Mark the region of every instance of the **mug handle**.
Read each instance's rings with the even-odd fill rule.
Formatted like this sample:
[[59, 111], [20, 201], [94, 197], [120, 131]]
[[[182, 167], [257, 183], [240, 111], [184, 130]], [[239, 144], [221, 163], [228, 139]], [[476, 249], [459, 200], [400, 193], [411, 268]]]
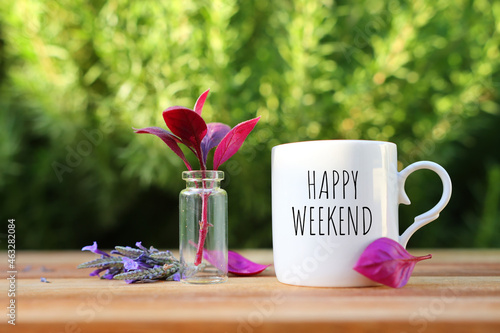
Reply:
[[399, 196], [398, 200], [399, 204], [409, 205], [411, 203], [405, 191], [404, 186], [407, 177], [413, 172], [420, 169], [426, 169], [431, 170], [438, 174], [441, 179], [443, 186], [443, 192], [440, 201], [430, 210], [416, 217], [412, 225], [411, 224], [399, 238], [399, 243], [405, 248], [410, 237], [419, 229], [423, 226], [433, 221], [439, 217], [439, 214], [444, 208], [450, 200], [452, 187], [451, 180], [445, 169], [436, 163], [428, 161], [419, 161], [421, 162], [416, 162], [410, 165], [398, 173]]

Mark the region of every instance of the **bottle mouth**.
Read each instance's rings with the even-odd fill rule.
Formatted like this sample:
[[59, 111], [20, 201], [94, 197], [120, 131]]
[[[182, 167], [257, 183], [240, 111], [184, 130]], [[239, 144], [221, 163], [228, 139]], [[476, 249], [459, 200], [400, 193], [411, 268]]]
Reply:
[[182, 179], [185, 180], [210, 181], [222, 181], [224, 178], [224, 173], [223, 171], [213, 170], [192, 170], [190, 171], [183, 171], [182, 174]]

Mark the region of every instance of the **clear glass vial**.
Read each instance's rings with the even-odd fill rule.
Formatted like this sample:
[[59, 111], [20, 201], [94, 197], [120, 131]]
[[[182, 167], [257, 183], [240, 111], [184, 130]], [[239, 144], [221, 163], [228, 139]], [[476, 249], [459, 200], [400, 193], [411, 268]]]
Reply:
[[228, 270], [227, 225], [227, 193], [220, 187], [220, 183], [223, 179], [225, 174], [221, 171], [203, 170], [187, 171], [182, 173], [182, 177], [186, 182], [186, 188], [180, 192], [179, 201], [180, 250], [181, 270], [181, 282], [200, 284], [226, 282]]

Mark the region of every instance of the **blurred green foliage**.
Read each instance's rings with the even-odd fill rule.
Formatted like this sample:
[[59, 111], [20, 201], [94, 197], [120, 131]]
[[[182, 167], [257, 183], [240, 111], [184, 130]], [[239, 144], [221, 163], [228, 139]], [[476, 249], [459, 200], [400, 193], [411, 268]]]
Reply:
[[[0, 2], [0, 211], [3, 219], [16, 218], [17, 248], [78, 248], [97, 240], [101, 246], [129, 245], [139, 240], [160, 247], [176, 248], [178, 244], [177, 195], [184, 185], [179, 175], [185, 166], [158, 138], [133, 134], [132, 127], [165, 126], [160, 112], [171, 105], [193, 106], [198, 95], [207, 88], [212, 88], [203, 113], [206, 120], [223, 122], [233, 126], [254, 116], [263, 117], [242, 148], [225, 166], [230, 216], [230, 248], [271, 247], [270, 149], [279, 143], [325, 139], [363, 139], [388, 140], [398, 144], [400, 168], [418, 160], [434, 160], [449, 170], [454, 186], [452, 200], [436, 222], [415, 234], [409, 246], [448, 247], [500, 247], [500, 77], [499, 60], [500, 3], [487, 1], [332, 1], [285, 0], [267, 1], [217, 0], [211, 1], [21, 0]], [[406, 187], [414, 205], [400, 208], [402, 229], [411, 223], [413, 217], [434, 205], [440, 197], [441, 185], [434, 173], [423, 171], [411, 176]]]

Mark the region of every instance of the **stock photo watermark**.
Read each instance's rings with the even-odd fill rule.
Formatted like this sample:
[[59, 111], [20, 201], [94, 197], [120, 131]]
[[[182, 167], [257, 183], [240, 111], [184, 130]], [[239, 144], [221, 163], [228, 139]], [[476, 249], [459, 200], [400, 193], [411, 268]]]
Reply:
[[[325, 239], [320, 239], [311, 256], [305, 257], [301, 262], [294, 265], [284, 272], [283, 276], [291, 284], [302, 285], [304, 281], [311, 277], [321, 265], [327, 262], [332, 254], [340, 247], [339, 244], [326, 241]], [[286, 292], [282, 289], [272, 290], [271, 296], [264, 300], [254, 301], [252, 304], [254, 309], [245, 316], [240, 316], [238, 319], [237, 333], [252, 333], [264, 324], [275, 312], [278, 306], [285, 303], [291, 292]], [[262, 290], [267, 291], [267, 289]]]
[[[410, 332], [424, 333], [428, 327], [430, 323], [437, 321], [439, 318], [446, 310], [449, 305], [457, 301], [457, 297], [465, 290], [471, 289], [464, 285], [459, 292], [456, 285], [453, 282], [445, 281], [446, 287], [441, 291], [439, 296], [434, 297], [427, 305], [419, 308], [411, 313], [408, 321], [413, 330], [409, 331]], [[400, 332], [403, 333], [409, 333], [407, 332]]]
[[103, 139], [103, 135], [101, 131], [95, 129], [90, 131], [82, 130], [81, 132], [85, 138], [79, 141], [76, 146], [72, 146], [68, 145], [65, 147], [67, 152], [66, 157], [64, 163], [57, 161], [53, 161], [51, 165], [60, 183], [63, 181], [63, 175], [66, 173], [70, 173], [82, 163], [84, 158], [90, 155], [93, 151], [95, 147], [101, 143]]
[[[254, 161], [257, 156], [257, 153], [265, 149], [266, 149], [265, 143], [266, 143], [269, 137], [272, 137], [272, 132], [269, 128], [265, 128], [260, 130], [257, 134], [258, 144], [254, 145], [248, 145], [242, 153], [242, 155], [248, 166]], [[225, 165], [225, 186], [229, 185], [232, 177], [240, 174], [244, 169], [240, 162], [236, 160], [228, 160]]]
[[342, 52], [344, 56], [348, 63], [351, 63], [354, 53], [360, 52], [371, 45], [370, 37], [376, 34], [384, 28], [388, 26], [392, 16], [399, 11], [399, 7], [397, 5], [392, 7], [389, 12], [388, 10], [382, 11], [377, 15], [374, 15], [371, 20], [366, 23], [363, 28], [356, 26], [352, 29], [355, 33], [354, 37], [351, 44], [341, 43]]
[[[400, 162], [404, 165], [408, 165], [414, 162], [431, 155], [435, 152], [437, 144], [435, 139], [427, 137], [411, 151], [407, 154], [407, 158], [400, 159]], [[452, 112], [447, 112], [440, 121], [440, 122], [448, 124], [449, 132], [455, 132], [464, 125], [465, 119], [459, 114]], [[461, 102], [459, 106], [464, 109], [473, 110], [480, 110], [480, 103], [478, 98], [465, 102]], [[493, 80], [490, 75], [486, 80], [480, 80], [479, 82], [482, 87], [489, 87], [487, 86], [499, 87], [500, 83]]]
[[7, 272], [8, 290], [8, 296], [9, 300], [7, 308], [7, 322], [11, 325], [15, 325], [16, 323], [17, 306], [16, 301], [16, 281], [17, 277], [16, 260], [16, 249], [15, 245], [16, 241], [15, 237], [16, 235], [15, 223], [15, 219], [9, 219], [7, 227], [7, 254], [8, 268]]
[[76, 307], [75, 312], [78, 318], [78, 321], [67, 321], [64, 327], [64, 331], [59, 331], [59, 333], [80, 333], [84, 331], [81, 326], [82, 323], [88, 324], [94, 321], [98, 313], [99, 313], [105, 310], [106, 306], [110, 304], [115, 296], [121, 292], [120, 285], [122, 285], [121, 281], [113, 280], [108, 282], [107, 288], [100, 289], [93, 295], [88, 297]]

